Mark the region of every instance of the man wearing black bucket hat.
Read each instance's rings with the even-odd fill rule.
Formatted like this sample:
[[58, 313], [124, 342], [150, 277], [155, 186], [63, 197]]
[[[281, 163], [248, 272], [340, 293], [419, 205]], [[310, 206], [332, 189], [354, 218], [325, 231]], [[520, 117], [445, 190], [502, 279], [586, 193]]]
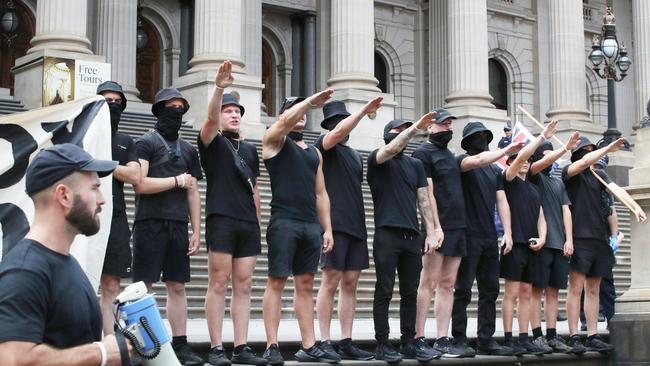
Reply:
[[[100, 189], [100, 178], [111, 174], [117, 165], [115, 161], [97, 160], [78, 146], [67, 143], [49, 147], [38, 152], [26, 170], [25, 189], [34, 204], [35, 211], [33, 223], [25, 238], [9, 251], [0, 263], [0, 360], [3, 365], [92, 365], [121, 364], [122, 360], [119, 347], [114, 335], [105, 335], [102, 341], [102, 318], [96, 294], [81, 267], [70, 251], [75, 235], [93, 236], [100, 230], [99, 212], [105, 201]], [[126, 341], [130, 352], [130, 342]]]
[[[323, 108], [324, 118], [320, 125], [329, 132], [319, 137], [315, 144], [323, 156], [323, 172], [328, 193], [331, 203], [333, 235], [336, 245], [331, 252], [321, 254], [322, 279], [317, 298], [317, 312], [321, 337], [321, 347], [340, 354], [343, 359], [368, 360], [374, 357], [372, 353], [362, 350], [352, 342], [351, 337], [356, 304], [356, 290], [361, 270], [369, 268], [369, 262], [363, 198], [361, 185], [363, 180], [363, 164], [361, 154], [346, 145], [350, 133], [363, 117], [376, 112], [381, 105], [384, 97], [376, 97], [352, 115], [347, 111], [344, 103], [340, 101], [332, 101], [325, 104]], [[330, 339], [330, 327], [335, 295], [340, 282], [341, 287], [338, 302], [338, 310], [342, 339], [335, 345]]]
[[492, 132], [480, 122], [470, 122], [464, 127], [461, 146], [468, 154], [459, 155], [462, 186], [467, 224], [466, 232], [467, 254], [461, 260], [454, 289], [454, 300], [452, 312], [452, 335], [457, 348], [466, 356], [470, 356], [475, 352], [467, 344], [466, 330], [467, 326], [467, 307], [471, 300], [472, 286], [476, 278], [479, 290], [477, 336], [478, 353], [490, 355], [512, 355], [512, 349], [498, 344], [493, 338], [496, 323], [496, 302], [499, 292], [499, 253], [496, 229], [494, 221], [494, 209], [496, 205], [504, 230], [503, 240], [509, 248], [512, 244], [510, 209], [503, 188], [503, 181], [501, 177], [501, 169], [493, 163], [505, 155], [516, 153], [523, 147], [523, 143], [508, 144], [503, 149], [489, 151], [489, 144], [493, 138]]
[[211, 349], [207, 359], [211, 365], [226, 366], [231, 364], [225, 353], [222, 343], [222, 329], [225, 310], [225, 300], [229, 282], [232, 277], [232, 299], [230, 308], [234, 329], [234, 346], [232, 363], [261, 365], [266, 363], [265, 359], [256, 356], [247, 344], [247, 333], [250, 310], [250, 297], [251, 281], [257, 255], [261, 253], [259, 195], [256, 179], [259, 175], [259, 161], [256, 146], [241, 139], [240, 132], [240, 123], [245, 110], [233, 94], [224, 94], [224, 89], [233, 84], [232, 63], [226, 60], [219, 68], [215, 77], [215, 88], [208, 107], [208, 115], [200, 131], [197, 142], [202, 164], [207, 180], [206, 215], [206, 242], [208, 249], [208, 290], [206, 295], [205, 310], [211, 342]]
[[127, 104], [125, 96], [120, 85], [113, 81], [106, 81], [98, 86], [97, 93], [105, 98], [110, 111], [111, 127], [112, 159], [119, 162], [113, 174], [113, 213], [111, 223], [111, 230], [108, 241], [100, 283], [101, 289], [101, 297], [100, 302], [102, 310], [104, 334], [113, 334], [114, 328], [113, 302], [120, 291], [120, 278], [130, 276], [132, 258], [130, 243], [131, 234], [127, 218], [124, 196], [124, 183], [129, 183], [136, 186], [140, 180], [140, 167], [135, 144], [130, 136], [117, 132], [121, 115]]
[[337, 363], [341, 360], [338, 354], [322, 349], [315, 341], [313, 314], [313, 288], [314, 274], [317, 270], [320, 250], [328, 253], [334, 246], [330, 214], [330, 205], [322, 170], [322, 159], [318, 149], [305, 143], [301, 137], [309, 107], [320, 107], [331, 98], [334, 90], [328, 89], [307, 97], [290, 97], [283, 102], [278, 120], [269, 127], [262, 140], [262, 155], [270, 177], [272, 194], [270, 223], [267, 229], [268, 257], [268, 279], [263, 302], [263, 312], [267, 341], [267, 348], [263, 355], [272, 366], [284, 363], [278, 347], [278, 331], [281, 313], [282, 293], [289, 275], [293, 275], [294, 289], [294, 308], [301, 332], [301, 346], [294, 358], [301, 362], [320, 362]]
[[[417, 159], [404, 155], [403, 151], [408, 143], [418, 132], [423, 133], [435, 121], [436, 112], [428, 112], [415, 123], [401, 119], [391, 120], [384, 128], [384, 140], [386, 145], [372, 152], [368, 159], [367, 180], [373, 197], [375, 229], [373, 244], [373, 257], [375, 264], [376, 282], [373, 303], [373, 316], [375, 336], [377, 342], [376, 359], [392, 363], [400, 362], [403, 356], [407, 358], [414, 358], [421, 362], [427, 362], [440, 357], [440, 353], [432, 349], [422, 337], [415, 338], [415, 328], [417, 297], [417, 288], [422, 267], [422, 255], [428, 256], [442, 242], [436, 234], [438, 220], [427, 192], [427, 182], [422, 163]], [[388, 316], [389, 304], [393, 294], [396, 270], [399, 277], [401, 346], [399, 354], [389, 342], [389, 327]], [[419, 206], [426, 232], [426, 238], [420, 233], [417, 215], [417, 207]]]
[[[146, 133], [136, 143], [141, 169], [141, 182], [134, 187], [137, 194], [133, 239], [134, 247], [133, 276], [134, 281], [144, 281], [150, 290], [153, 283], [159, 281], [162, 270], [167, 293], [167, 313], [173, 336], [172, 345], [180, 362], [185, 365], [203, 365], [203, 360], [193, 353], [187, 342], [186, 334], [187, 304], [185, 289], [185, 283], [190, 281], [190, 270], [189, 257], [198, 253], [200, 242], [200, 198], [196, 181], [202, 178], [202, 174], [197, 151], [179, 136], [183, 115], [189, 108], [189, 104], [177, 89], [167, 88], [159, 91], [155, 97], [152, 112], [157, 119], [154, 130]], [[188, 218], [191, 223], [192, 237], [188, 238]]]

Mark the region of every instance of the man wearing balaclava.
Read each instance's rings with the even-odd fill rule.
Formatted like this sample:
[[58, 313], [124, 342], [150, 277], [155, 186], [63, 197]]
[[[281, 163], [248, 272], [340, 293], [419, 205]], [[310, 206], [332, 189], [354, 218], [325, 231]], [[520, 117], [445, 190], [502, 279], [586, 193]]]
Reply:
[[[452, 122], [455, 118], [450, 112], [443, 108], [436, 108], [437, 120], [428, 128], [429, 139], [412, 154], [423, 163], [429, 184], [429, 196], [435, 199], [437, 212], [440, 222], [441, 233], [444, 239], [441, 246], [430, 256], [423, 257], [423, 269], [418, 290], [418, 310], [416, 327], [417, 337], [423, 337], [429, 307], [435, 290], [436, 340], [433, 347], [445, 357], [472, 357], [476, 352], [467, 345], [466, 338], [459, 337], [455, 344], [449, 336], [449, 327], [453, 306], [453, 296], [457, 273], [462, 257], [466, 255], [467, 249], [465, 230], [466, 226], [465, 205], [460, 176], [461, 172], [488, 165], [504, 156], [502, 151], [487, 152], [487, 140], [476, 143], [472, 150], [486, 151], [464, 159], [454, 156], [447, 146], [453, 135]], [[509, 148], [510, 153], [515, 153], [522, 146], [514, 145]]]
[[[186, 332], [187, 306], [184, 284], [190, 281], [190, 262], [189, 257], [198, 253], [200, 241], [200, 198], [196, 181], [202, 179], [202, 174], [198, 154], [195, 148], [179, 136], [183, 115], [189, 108], [189, 104], [176, 88], [161, 89], [156, 95], [152, 107], [152, 114], [158, 118], [153, 130], [144, 134], [136, 143], [141, 169], [141, 182], [135, 186], [136, 198], [136, 208], [133, 237], [134, 254], [133, 265], [133, 280], [145, 282], [150, 291], [153, 283], [158, 282], [162, 271], [167, 293], [167, 315], [172, 331], [172, 345], [178, 359], [184, 365], [203, 365], [203, 360], [193, 353], [187, 342]], [[188, 239], [188, 221], [191, 222], [192, 236]]]
[[113, 213], [111, 223], [111, 229], [108, 241], [100, 282], [102, 290], [100, 302], [102, 313], [104, 334], [114, 334], [114, 327], [113, 303], [120, 290], [120, 278], [130, 276], [131, 258], [132, 258], [130, 244], [131, 233], [127, 219], [124, 195], [124, 183], [135, 185], [140, 182], [140, 167], [135, 144], [130, 136], [117, 132], [122, 112], [126, 108], [127, 102], [120, 85], [113, 81], [106, 81], [98, 86], [97, 93], [105, 98], [110, 112], [111, 130], [112, 160], [120, 162], [113, 173], [112, 193], [113, 197]]
[[[421, 162], [402, 153], [415, 134], [423, 133], [435, 120], [436, 112], [428, 112], [415, 123], [401, 119], [394, 119], [384, 126], [384, 140], [386, 145], [372, 152], [368, 159], [367, 179], [373, 199], [375, 230], [373, 242], [373, 257], [375, 265], [376, 284], [373, 299], [373, 317], [376, 342], [376, 359], [392, 363], [400, 362], [403, 357], [416, 359], [421, 362], [427, 362], [435, 358], [440, 358], [440, 354], [432, 349], [423, 337], [415, 338], [415, 328], [417, 297], [417, 287], [422, 267], [422, 254], [428, 255], [442, 243], [436, 232], [437, 217], [427, 193], [427, 182], [424, 170]], [[393, 348], [389, 340], [389, 306], [393, 293], [396, 271], [399, 278], [401, 347], [399, 352]], [[420, 233], [417, 215], [418, 205], [421, 212], [426, 230], [426, 238]]]
[[512, 355], [512, 349], [498, 344], [493, 338], [496, 320], [496, 302], [499, 292], [499, 250], [494, 219], [495, 205], [504, 228], [503, 241], [507, 247], [512, 247], [512, 240], [510, 210], [504, 191], [500, 168], [494, 162], [503, 156], [515, 153], [523, 147], [523, 143], [509, 143], [495, 151], [489, 151], [489, 145], [493, 138], [493, 133], [480, 122], [469, 122], [464, 128], [460, 146], [468, 153], [456, 157], [460, 164], [460, 175], [465, 206], [466, 224], [466, 241], [467, 247], [466, 256], [462, 257], [459, 268], [454, 290], [454, 299], [452, 313], [452, 332], [455, 348], [465, 356], [470, 356], [476, 352], [467, 345], [467, 307], [471, 301], [473, 284], [476, 278], [479, 290], [477, 336], [477, 350], [480, 355]]

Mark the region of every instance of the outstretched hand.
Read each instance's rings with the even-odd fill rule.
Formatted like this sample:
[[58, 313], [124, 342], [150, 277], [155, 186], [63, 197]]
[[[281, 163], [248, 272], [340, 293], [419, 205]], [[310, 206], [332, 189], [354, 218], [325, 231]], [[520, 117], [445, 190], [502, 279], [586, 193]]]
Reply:
[[557, 131], [557, 127], [558, 121], [556, 120], [551, 120], [546, 126], [542, 132], [542, 136], [547, 140], [553, 136]]
[[565, 150], [569, 151], [573, 151], [577, 146], [579, 140], [580, 134], [576, 131], [571, 134], [568, 140], [565, 145]]
[[370, 114], [375, 113], [382, 105], [383, 100], [383, 96], [378, 96], [366, 103], [362, 109], [363, 113], [367, 115]]
[[504, 148], [504, 153], [509, 156], [518, 153], [525, 146], [525, 142], [524, 141], [520, 141], [518, 142], [513, 142]]
[[315, 107], [322, 107], [332, 96], [335, 90], [331, 89], [326, 89], [310, 96], [306, 99], [310, 106]]
[[625, 139], [621, 138], [619, 138], [608, 145], [607, 148], [608, 153], [614, 152], [619, 150], [625, 146]]
[[433, 111], [431, 111], [426, 114], [419, 119], [415, 124], [416, 128], [420, 130], [425, 130], [435, 122], [435, 117], [437, 116], [437, 112]]
[[226, 88], [232, 85], [234, 78], [232, 74], [232, 62], [226, 59], [219, 67], [215, 76], [215, 84], [220, 88]]

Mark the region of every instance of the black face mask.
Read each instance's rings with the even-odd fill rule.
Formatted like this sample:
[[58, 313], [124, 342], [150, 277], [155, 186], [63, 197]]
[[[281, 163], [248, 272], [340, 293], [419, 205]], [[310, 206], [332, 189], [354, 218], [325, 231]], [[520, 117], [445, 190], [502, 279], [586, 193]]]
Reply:
[[452, 138], [453, 132], [451, 131], [442, 131], [444, 132], [439, 132], [430, 134], [429, 137], [430, 142], [440, 147], [445, 148], [447, 147], [447, 145]]
[[113, 134], [117, 132], [122, 112], [122, 105], [119, 103], [108, 103], [109, 111], [110, 111], [111, 125], [112, 132]]
[[384, 140], [386, 144], [388, 144], [400, 134], [398, 133], [393, 132], [395, 133], [387, 132], [389, 133], [384, 134]]
[[300, 132], [291, 131], [287, 136], [294, 141], [302, 141], [303, 139], [303, 134], [304, 133]]
[[226, 131], [222, 131], [222, 135], [225, 137], [236, 140], [240, 139], [240, 136], [238, 132]]
[[581, 159], [587, 154], [590, 152], [585, 149], [581, 149], [572, 154], [570, 159], [572, 163]]
[[480, 133], [470, 136], [467, 142], [467, 152], [471, 155], [476, 155], [488, 150], [487, 135]]
[[162, 136], [171, 141], [175, 141], [179, 137], [178, 132], [181, 126], [182, 122], [182, 117], [184, 113], [184, 108], [170, 108], [166, 107], [159, 110], [157, 118], [157, 122], [154, 127]]

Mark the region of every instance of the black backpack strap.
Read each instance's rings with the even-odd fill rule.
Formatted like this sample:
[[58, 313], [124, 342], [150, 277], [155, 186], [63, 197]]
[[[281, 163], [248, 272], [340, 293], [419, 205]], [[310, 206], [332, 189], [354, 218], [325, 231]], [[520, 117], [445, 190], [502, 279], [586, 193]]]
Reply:
[[121, 364], [123, 366], [132, 366], [125, 338], [121, 331], [117, 331], [116, 330], [115, 335], [119, 350], [120, 350]]

